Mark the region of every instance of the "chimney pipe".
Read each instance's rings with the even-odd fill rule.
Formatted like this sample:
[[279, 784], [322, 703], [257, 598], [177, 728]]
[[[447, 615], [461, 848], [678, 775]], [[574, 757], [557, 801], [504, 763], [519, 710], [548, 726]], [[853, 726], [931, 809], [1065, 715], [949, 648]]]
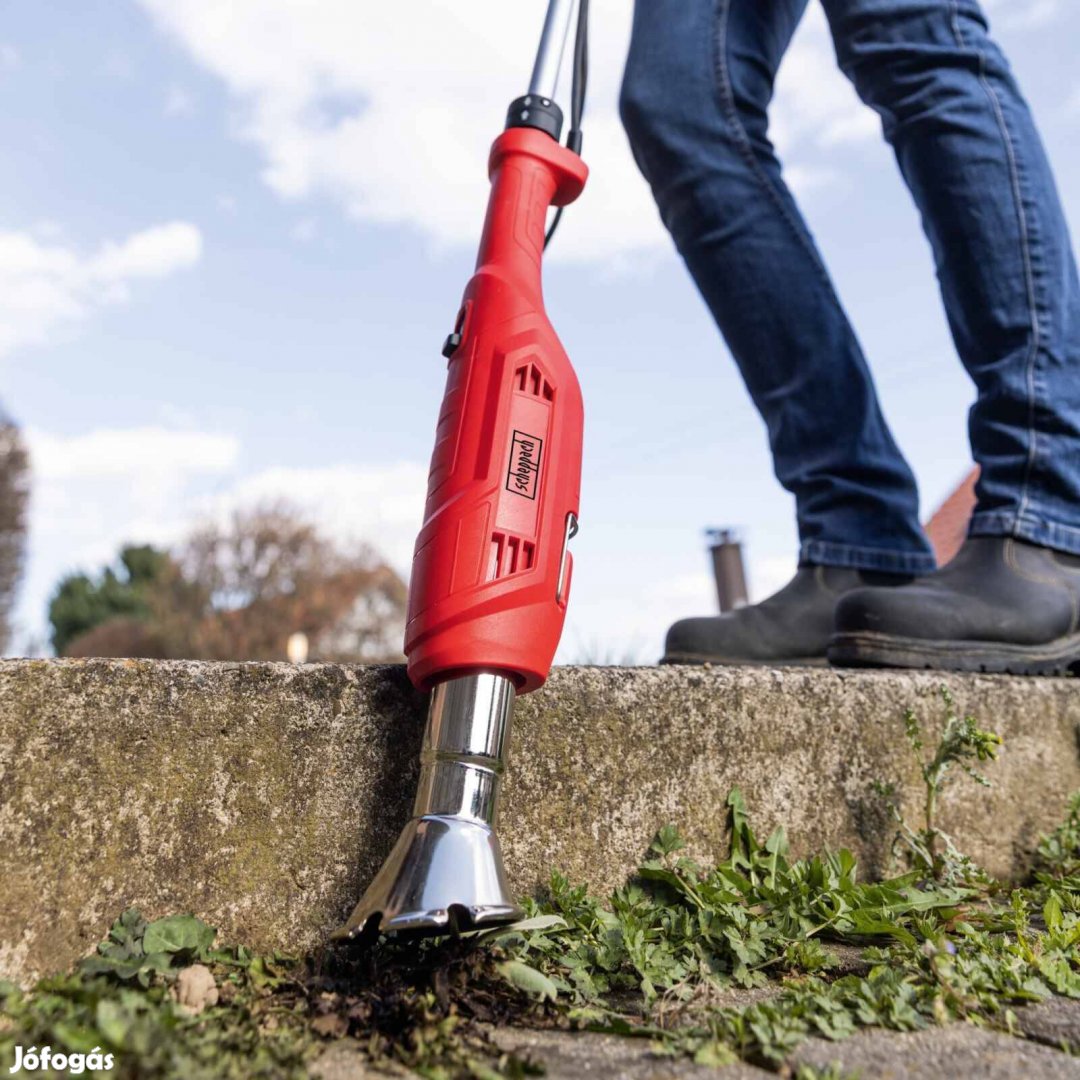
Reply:
[[725, 613], [744, 606], [748, 603], [748, 596], [741, 541], [736, 530], [731, 528], [712, 528], [706, 530], [713, 565], [720, 611]]

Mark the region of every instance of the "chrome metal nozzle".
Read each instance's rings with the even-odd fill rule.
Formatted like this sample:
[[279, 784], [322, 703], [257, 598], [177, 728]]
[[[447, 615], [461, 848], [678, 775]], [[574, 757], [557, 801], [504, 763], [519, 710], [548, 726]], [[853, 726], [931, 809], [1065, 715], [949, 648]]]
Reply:
[[336, 939], [354, 937], [370, 925], [384, 932], [408, 930], [432, 933], [513, 921], [521, 916], [507, 885], [498, 838], [494, 832], [502, 773], [506, 764], [514, 699], [514, 684], [503, 676], [485, 673], [446, 681], [433, 690], [423, 742], [420, 780], [413, 816], [345, 926], [331, 935]]

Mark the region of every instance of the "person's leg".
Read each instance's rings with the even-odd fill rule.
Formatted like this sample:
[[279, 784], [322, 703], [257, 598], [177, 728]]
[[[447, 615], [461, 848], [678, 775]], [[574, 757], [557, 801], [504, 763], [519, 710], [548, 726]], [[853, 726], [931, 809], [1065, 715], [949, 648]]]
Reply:
[[840, 63], [864, 100], [882, 115], [885, 133], [920, 210], [934, 254], [946, 308], [958, 351], [979, 392], [969, 418], [973, 454], [981, 467], [972, 535], [1008, 535], [1080, 554], [1080, 282], [1059, 197], [1035, 124], [1002, 52], [991, 39], [977, 0], [824, 0]]
[[767, 427], [778, 480], [795, 495], [803, 563], [907, 573], [932, 571], [933, 555], [919, 525], [916, 486], [881, 414], [864, 357], [811, 236], [786, 185], [767, 133], [767, 113], [777, 69], [808, 0], [638, 0], [621, 101], [622, 116], [637, 162], [650, 184], [664, 221], [727, 341]]
[[831, 654], [836, 661], [1054, 672], [1080, 661], [1080, 301], [1080, 282], [1061, 205], [1034, 121], [976, 0], [823, 0], [841, 65], [865, 101], [877, 110], [925, 223], [957, 349], [979, 392], [969, 417], [972, 451], [981, 468], [971, 538], [951, 565], [923, 581], [886, 595], [862, 590], [837, 607], [838, 636]]
[[915, 483], [884, 422], [862, 352], [807, 228], [784, 181], [767, 134], [767, 113], [777, 69], [808, 0], [638, 0], [621, 101], [622, 115], [637, 162], [650, 183], [663, 218], [717, 322], [766, 423], [778, 478], [795, 496], [801, 544], [799, 574], [770, 600], [723, 617], [680, 620], [668, 631], [664, 659], [670, 662], [823, 662], [838, 597], [870, 580], [894, 583], [933, 568], [933, 556], [918, 523]]

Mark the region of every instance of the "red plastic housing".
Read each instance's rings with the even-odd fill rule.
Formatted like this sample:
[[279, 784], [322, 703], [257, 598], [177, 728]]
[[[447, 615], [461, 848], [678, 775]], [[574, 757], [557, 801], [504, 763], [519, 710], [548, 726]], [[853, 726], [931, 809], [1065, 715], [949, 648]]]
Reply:
[[582, 191], [589, 171], [579, 157], [537, 129], [515, 128], [504, 132], [493, 145], [489, 165], [492, 188], [476, 271], [466, 289], [455, 329], [462, 339], [451, 356], [429, 476], [425, 520], [417, 540], [412, 569], [405, 643], [410, 678], [422, 690], [448, 678], [480, 671], [498, 671], [513, 679], [520, 693], [539, 688], [547, 678], [563, 627], [573, 559], [564, 550], [568, 516], [578, 513], [584, 409], [577, 377], [543, 309], [541, 264], [548, 208], [572, 202]]

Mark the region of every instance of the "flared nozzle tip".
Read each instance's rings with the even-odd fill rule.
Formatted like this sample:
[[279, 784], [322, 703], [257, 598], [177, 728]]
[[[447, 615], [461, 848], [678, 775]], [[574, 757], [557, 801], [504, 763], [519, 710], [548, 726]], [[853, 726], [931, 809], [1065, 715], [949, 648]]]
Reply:
[[331, 935], [331, 941], [349, 940], [363, 933], [411, 933], [436, 935], [513, 922], [523, 915], [508, 889], [498, 838], [489, 826], [463, 819], [431, 816], [412, 819], [346, 924]]
[[391, 916], [379, 910], [355, 912], [346, 924], [331, 934], [331, 941], [341, 941], [356, 938], [366, 933], [409, 933], [433, 935], [456, 933], [498, 925], [513, 923], [523, 917], [521, 909], [512, 905], [482, 908], [453, 905], [447, 909], [433, 909], [404, 912]]

